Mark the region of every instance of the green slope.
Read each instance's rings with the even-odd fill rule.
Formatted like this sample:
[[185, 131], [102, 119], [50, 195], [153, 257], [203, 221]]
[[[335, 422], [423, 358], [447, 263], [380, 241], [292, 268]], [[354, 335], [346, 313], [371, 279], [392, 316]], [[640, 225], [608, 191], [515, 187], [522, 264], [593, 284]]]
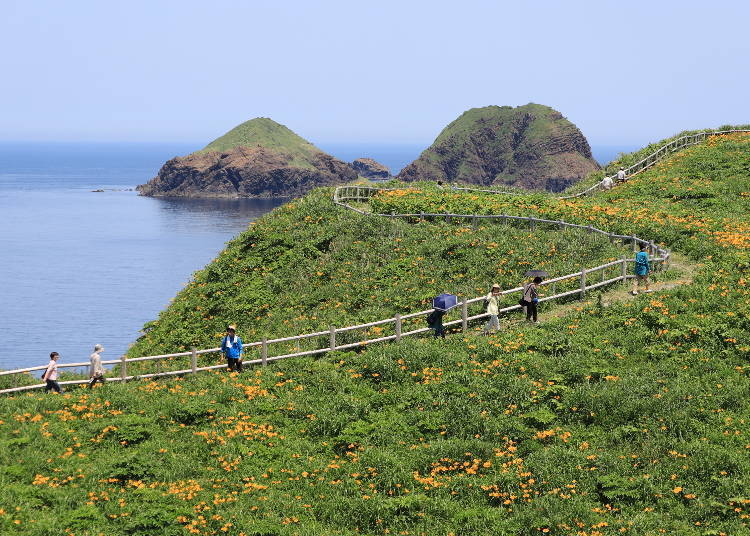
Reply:
[[[539, 328], [513, 323], [497, 336], [455, 335], [444, 341], [415, 339], [314, 359], [295, 359], [235, 377], [219, 373], [174, 380], [116, 385], [60, 396], [36, 394], [0, 399], [0, 532], [41, 536], [146, 534], [319, 535], [333, 534], [518, 535], [747, 535], [750, 475], [747, 380], [750, 331], [750, 207], [750, 136], [729, 136], [682, 152], [660, 166], [596, 198], [565, 202], [538, 195], [509, 197], [430, 191], [383, 196], [375, 202], [382, 209], [534, 213], [660, 239], [703, 264], [693, 284], [603, 308], [593, 300], [571, 316], [543, 322]], [[409, 309], [443, 284], [430, 283], [434, 272], [447, 281], [449, 266], [461, 267], [449, 284], [466, 292], [476, 287], [462, 279], [489, 280], [488, 263], [507, 285], [518, 276], [495, 271], [506, 255], [519, 264], [507, 246], [487, 249], [487, 237], [444, 224], [407, 227], [403, 222], [340, 221], [318, 192], [268, 216], [239, 237], [182, 292], [137, 347], [154, 353], [182, 344], [211, 341], [227, 315], [247, 330], [277, 326], [280, 332], [297, 332], [303, 327]], [[538, 255], [550, 252], [552, 236], [535, 240]], [[583, 242], [577, 249], [587, 262], [595, 249]], [[573, 251], [560, 254], [560, 269], [573, 260]]]
[[283, 153], [292, 156], [294, 165], [302, 165], [321, 152], [318, 148], [286, 127], [268, 118], [255, 118], [239, 125], [220, 137], [214, 140], [197, 153], [218, 152], [227, 152], [238, 147], [254, 148], [259, 146], [277, 152]]

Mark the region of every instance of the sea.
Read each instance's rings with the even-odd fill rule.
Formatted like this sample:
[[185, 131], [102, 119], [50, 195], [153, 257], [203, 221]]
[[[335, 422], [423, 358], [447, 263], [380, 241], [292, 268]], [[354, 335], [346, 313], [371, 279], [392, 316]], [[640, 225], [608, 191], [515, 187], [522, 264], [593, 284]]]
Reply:
[[[0, 370], [46, 364], [50, 351], [58, 351], [65, 362], [86, 362], [96, 343], [105, 346], [104, 359], [117, 359], [136, 340], [144, 323], [153, 320], [187, 282], [222, 250], [225, 243], [247, 228], [248, 224], [288, 199], [210, 199], [150, 198], [138, 196], [134, 188], [154, 177], [165, 160], [197, 150], [202, 144], [169, 144], [0, 142]], [[426, 145], [321, 143], [320, 148], [347, 162], [359, 157], [372, 157], [396, 172], [416, 158]], [[604, 163], [634, 147], [594, 147], [595, 158]]]

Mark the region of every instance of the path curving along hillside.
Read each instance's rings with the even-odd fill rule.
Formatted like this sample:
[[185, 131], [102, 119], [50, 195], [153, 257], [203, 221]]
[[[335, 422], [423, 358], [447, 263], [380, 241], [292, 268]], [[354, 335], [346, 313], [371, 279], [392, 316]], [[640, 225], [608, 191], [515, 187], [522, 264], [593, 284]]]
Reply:
[[[341, 327], [331, 326], [329, 330], [278, 338], [264, 338], [244, 344], [244, 348], [259, 348], [261, 359], [247, 360], [245, 364], [264, 366], [271, 362], [289, 358], [323, 354], [333, 351], [350, 349], [380, 342], [399, 341], [404, 337], [430, 332], [430, 328], [421, 328], [404, 331], [403, 321], [427, 316], [433, 309], [428, 309], [372, 322]], [[544, 227], [556, 230], [567, 230], [600, 235], [613, 243], [630, 244], [635, 252], [641, 245], [646, 245], [655, 266], [663, 267], [670, 261], [670, 251], [652, 241], [633, 235], [622, 235], [605, 231], [595, 227], [538, 218], [503, 215], [457, 214], [372, 214], [352, 206], [349, 202], [367, 202], [374, 194], [388, 189], [356, 186], [341, 186], [334, 190], [333, 203], [346, 209], [374, 217], [398, 218], [408, 220], [438, 220], [471, 222], [474, 227], [481, 222], [490, 222], [524, 226], [534, 229]], [[118, 359], [103, 361], [104, 365], [117, 366], [117, 374], [107, 378], [108, 381], [123, 382], [131, 380], [184, 375], [225, 368], [225, 364], [198, 366], [198, 355], [221, 353], [219, 348], [195, 349], [190, 351], [131, 358], [124, 356]], [[629, 266], [634, 260], [623, 255], [621, 259], [546, 280], [542, 283], [552, 291], [539, 302], [547, 302], [585, 297], [588, 292], [632, 279]], [[467, 331], [469, 323], [484, 319], [488, 316], [485, 311], [470, 315], [469, 306], [482, 302], [483, 296], [463, 298], [460, 307], [462, 318], [444, 323], [446, 327], [459, 327], [463, 331]], [[324, 338], [329, 342], [322, 348], [288, 353], [274, 354], [272, 345], [285, 342]], [[169, 363], [175, 358], [188, 359], [187, 365], [178, 369], [136, 374], [128, 373], [129, 366], [145, 362]], [[363, 337], [355, 342], [340, 343], [340, 334], [382, 326], [393, 326], [393, 334], [374, 338]], [[30, 367], [0, 372], [0, 378], [9, 378], [16, 384], [19, 376], [46, 369], [46, 365]], [[0, 395], [43, 389], [43, 383], [0, 388]], [[60, 363], [60, 369], [82, 369], [88, 366], [88, 362]], [[502, 291], [501, 296], [521, 294], [522, 286]], [[501, 315], [522, 309], [520, 305], [515, 304], [500, 310]], [[86, 379], [58, 382], [62, 385], [86, 384]], [[575, 288], [558, 291], [558, 285], [569, 287], [572, 280], [576, 281]]]

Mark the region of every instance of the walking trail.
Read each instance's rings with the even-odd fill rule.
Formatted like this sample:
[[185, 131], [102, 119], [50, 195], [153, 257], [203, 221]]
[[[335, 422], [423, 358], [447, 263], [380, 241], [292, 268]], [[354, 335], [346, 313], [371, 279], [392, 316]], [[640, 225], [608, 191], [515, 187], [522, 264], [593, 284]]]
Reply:
[[[614, 286], [600, 293], [595, 291], [590, 293], [584, 301], [576, 301], [563, 304], [557, 304], [540, 309], [540, 324], [550, 319], [562, 318], [575, 312], [579, 312], [597, 303], [601, 294], [602, 305], [606, 307], [615, 303], [631, 301], [639, 297], [631, 294], [632, 284], [629, 280], [625, 285], [621, 284]], [[652, 280], [650, 287], [652, 295], [684, 285], [691, 284], [701, 265], [693, 262], [686, 256], [672, 251], [668, 271], [655, 273], [657, 281]], [[519, 324], [523, 322], [519, 314], [509, 324]], [[666, 279], [667, 275], [678, 271], [676, 279]]]

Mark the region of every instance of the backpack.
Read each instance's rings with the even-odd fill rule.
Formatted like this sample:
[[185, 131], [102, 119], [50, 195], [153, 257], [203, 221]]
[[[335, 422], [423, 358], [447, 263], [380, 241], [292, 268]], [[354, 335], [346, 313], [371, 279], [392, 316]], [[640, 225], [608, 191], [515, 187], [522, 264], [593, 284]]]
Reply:
[[490, 302], [489, 299], [488, 300], [486, 296], [483, 301], [483, 307], [485, 311], [487, 310]]

